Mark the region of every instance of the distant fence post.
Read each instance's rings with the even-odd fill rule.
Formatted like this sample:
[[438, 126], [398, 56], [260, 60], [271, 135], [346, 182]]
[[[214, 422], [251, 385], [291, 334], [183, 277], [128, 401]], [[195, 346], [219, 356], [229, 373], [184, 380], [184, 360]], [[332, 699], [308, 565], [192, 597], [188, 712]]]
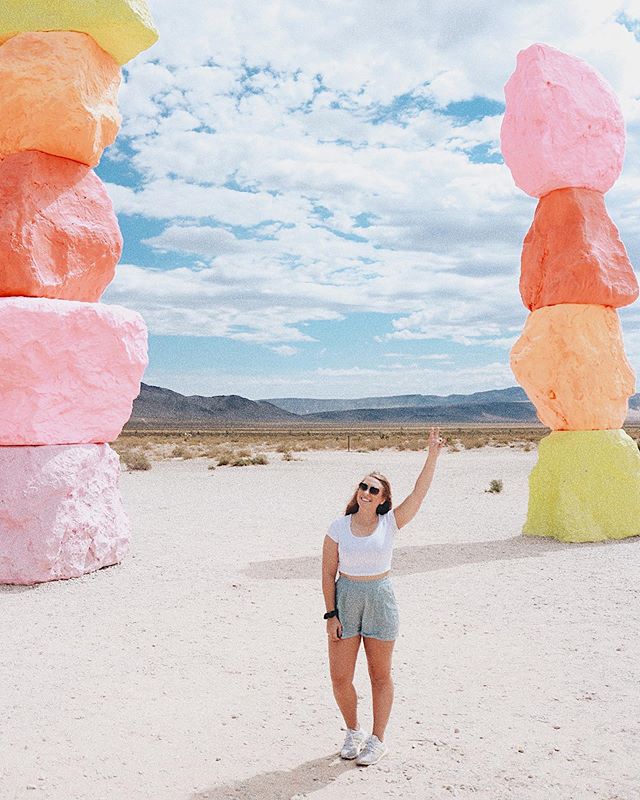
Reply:
[[348, 438], [348, 443], [347, 441], [348, 447], [348, 451], [350, 451], [350, 435], [348, 435], [347, 440]]

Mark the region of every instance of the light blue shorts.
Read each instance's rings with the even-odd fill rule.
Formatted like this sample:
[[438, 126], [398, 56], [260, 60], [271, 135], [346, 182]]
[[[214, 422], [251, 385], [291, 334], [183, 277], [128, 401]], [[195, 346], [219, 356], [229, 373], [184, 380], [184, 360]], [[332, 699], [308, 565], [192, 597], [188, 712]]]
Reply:
[[398, 637], [399, 619], [397, 604], [390, 576], [372, 580], [362, 581], [353, 580], [340, 575], [336, 583], [336, 607], [338, 611], [338, 618], [342, 626], [342, 639], [349, 638], [357, 635], [384, 640], [394, 640]]

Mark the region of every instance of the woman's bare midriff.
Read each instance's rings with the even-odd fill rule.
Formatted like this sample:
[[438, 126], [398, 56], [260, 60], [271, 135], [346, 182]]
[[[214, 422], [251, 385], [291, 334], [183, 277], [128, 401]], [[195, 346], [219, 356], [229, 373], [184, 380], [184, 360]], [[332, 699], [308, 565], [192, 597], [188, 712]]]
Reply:
[[339, 575], [351, 580], [359, 581], [363, 581], [379, 579], [387, 576], [390, 572], [390, 570], [377, 575], [361, 576], [353, 576], [339, 571]]

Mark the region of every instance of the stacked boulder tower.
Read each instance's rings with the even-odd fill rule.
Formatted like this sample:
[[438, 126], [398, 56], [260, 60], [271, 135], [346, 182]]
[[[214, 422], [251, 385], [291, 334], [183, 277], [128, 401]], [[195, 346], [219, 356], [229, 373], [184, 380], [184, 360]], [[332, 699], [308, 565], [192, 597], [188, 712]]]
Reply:
[[147, 362], [147, 330], [141, 315], [122, 307], [98, 302], [113, 276], [124, 245], [113, 208], [103, 184], [92, 169], [117, 135], [121, 121], [117, 106], [122, 65], [158, 40], [145, 0], [5, 0], [0, 9], [0, 583], [27, 584], [78, 576], [121, 561], [129, 546], [130, 528], [118, 488], [120, 460], [108, 443], [116, 439], [129, 417]]
[[529, 506], [523, 533], [575, 542], [625, 538], [640, 535], [640, 456], [636, 442], [621, 429], [628, 411], [628, 400], [635, 390], [635, 375], [625, 355], [617, 309], [635, 302], [639, 286], [619, 234], [606, 209], [604, 196], [621, 174], [625, 148], [625, 124], [618, 101], [610, 86], [586, 62], [543, 44], [535, 44], [519, 53], [516, 69], [505, 86], [506, 110], [501, 131], [502, 153], [517, 186], [538, 199], [533, 224], [525, 237], [521, 261], [520, 294], [530, 312], [521, 336], [511, 351], [511, 368], [536, 408], [539, 419], [553, 431], [539, 442], [538, 461], [529, 478]]

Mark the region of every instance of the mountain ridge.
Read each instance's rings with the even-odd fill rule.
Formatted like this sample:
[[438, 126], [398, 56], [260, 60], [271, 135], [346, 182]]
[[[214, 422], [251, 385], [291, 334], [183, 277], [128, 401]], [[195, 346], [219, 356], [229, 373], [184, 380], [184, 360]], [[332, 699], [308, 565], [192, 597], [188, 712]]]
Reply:
[[[237, 395], [204, 396], [200, 395], [183, 395], [173, 390], [142, 383], [140, 394], [133, 403], [133, 410], [127, 428], [235, 425], [267, 425], [308, 423], [325, 424], [507, 424], [511, 423], [541, 425], [532, 406], [520, 386], [472, 393], [468, 395], [456, 394], [442, 396], [413, 394], [346, 399], [292, 398], [277, 398], [253, 400]], [[628, 422], [640, 422], [640, 394], [630, 398]]]

